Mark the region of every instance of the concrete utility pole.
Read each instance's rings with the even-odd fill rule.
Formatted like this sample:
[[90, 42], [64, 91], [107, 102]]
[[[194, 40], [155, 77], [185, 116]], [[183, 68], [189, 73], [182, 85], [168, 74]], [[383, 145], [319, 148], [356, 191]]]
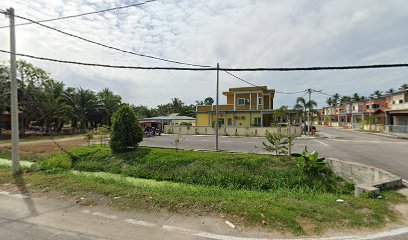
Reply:
[[12, 171], [14, 175], [20, 174], [19, 151], [19, 131], [18, 108], [18, 98], [17, 91], [16, 68], [16, 59], [15, 34], [14, 11], [13, 7], [6, 10], [9, 16], [10, 26], [10, 64], [11, 70], [10, 74], [11, 88], [11, 118], [12, 140]]
[[[308, 134], [310, 137], [311, 126], [310, 111], [311, 110], [309, 105], [308, 110]], [[312, 92], [310, 88], [308, 90], [308, 103], [310, 103], [311, 99], [311, 92]]]
[[215, 150], [219, 150], [218, 141], [218, 137], [219, 123], [218, 118], [219, 110], [218, 112], [219, 102], [219, 63], [217, 63], [217, 78], [216, 95], [216, 120], [215, 127], [216, 127], [215, 131], [216, 139], [216, 143]]

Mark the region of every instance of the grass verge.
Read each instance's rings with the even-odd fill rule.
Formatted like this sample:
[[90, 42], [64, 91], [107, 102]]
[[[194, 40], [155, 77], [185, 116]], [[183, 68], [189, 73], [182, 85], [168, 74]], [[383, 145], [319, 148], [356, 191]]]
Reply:
[[[313, 234], [320, 233], [329, 228], [334, 228], [338, 231], [343, 228], [374, 228], [383, 226], [388, 221], [397, 221], [397, 215], [389, 209], [389, 204], [404, 201], [402, 196], [393, 191], [384, 192], [384, 199], [373, 199], [362, 197], [355, 198], [349, 195], [338, 196], [328, 193], [318, 193], [308, 190], [281, 189], [277, 191], [258, 191], [229, 189], [170, 182], [132, 178], [108, 173], [90, 173], [66, 171], [62, 172], [54, 171], [54, 173], [30, 172], [23, 175], [24, 180], [31, 190], [39, 190], [48, 189], [57, 191], [69, 196], [77, 197], [92, 196], [96, 199], [102, 199], [110, 206], [123, 210], [158, 210], [163, 209], [184, 214], [223, 214], [231, 221], [240, 226], [262, 226], [267, 228], [295, 234]], [[14, 181], [9, 169], [0, 167], [0, 184], [8, 183]], [[336, 203], [337, 196], [345, 199], [347, 204]]]
[[152, 179], [160, 181], [169, 181], [199, 185], [214, 186], [232, 189], [267, 190], [278, 190], [282, 189], [305, 190], [316, 192], [325, 192], [337, 194], [352, 193], [354, 187], [350, 184], [339, 178], [329, 171], [316, 175], [305, 174], [301, 168], [297, 167], [294, 161], [286, 160], [270, 155], [248, 154], [238, 154], [218, 152], [177, 151], [173, 149], [145, 148], [138, 148], [137, 150], [123, 153], [113, 153], [108, 146], [95, 146], [80, 147], [73, 149], [66, 153], [58, 154], [39, 163], [40, 169], [59, 168], [93, 172], [109, 172], [139, 178]]

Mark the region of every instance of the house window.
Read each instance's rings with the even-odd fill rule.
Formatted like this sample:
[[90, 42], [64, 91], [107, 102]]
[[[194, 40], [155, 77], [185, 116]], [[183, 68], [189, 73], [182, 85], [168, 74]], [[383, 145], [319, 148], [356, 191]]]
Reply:
[[228, 118], [227, 122], [228, 120], [228, 126], [232, 126], [232, 119], [230, 118]]
[[258, 99], [258, 105], [262, 105], [263, 101], [263, 99], [264, 98], [260, 97]]
[[241, 106], [245, 105], [245, 98], [238, 98], [238, 105], [242, 105]]
[[399, 101], [400, 104], [404, 102], [403, 101], [401, 98]]
[[395, 104], [395, 101], [392, 101], [392, 104]]
[[260, 126], [261, 124], [261, 118], [259, 117], [255, 117], [254, 120], [255, 120], [255, 124]]

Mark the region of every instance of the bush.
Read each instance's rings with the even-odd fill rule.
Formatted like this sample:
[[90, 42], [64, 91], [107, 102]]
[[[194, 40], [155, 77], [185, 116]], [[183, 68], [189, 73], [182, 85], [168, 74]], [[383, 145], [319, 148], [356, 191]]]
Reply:
[[111, 137], [110, 146], [113, 151], [119, 152], [124, 151], [130, 148], [136, 148], [143, 139], [143, 133], [141, 128], [138, 122], [135, 114], [129, 106], [124, 104], [124, 105], [120, 106], [118, 110], [113, 114], [112, 118], [112, 122]]

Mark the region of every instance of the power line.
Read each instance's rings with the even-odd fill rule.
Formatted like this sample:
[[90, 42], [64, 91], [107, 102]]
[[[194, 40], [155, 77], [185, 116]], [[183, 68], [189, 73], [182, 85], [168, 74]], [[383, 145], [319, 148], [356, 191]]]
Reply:
[[[156, 0], [150, 0], [140, 3], [127, 5], [119, 7], [110, 8], [96, 11], [78, 14], [74, 15], [64, 16], [56, 18], [49, 19], [45, 20], [42, 20], [36, 21], [40, 23], [67, 19], [72, 18], [80, 17], [88, 15], [101, 13], [110, 11], [124, 9], [132, 7], [140, 6], [148, 3], [158, 1]], [[33, 22], [24, 22], [26, 23], [15, 24], [15, 26], [21, 26], [26, 25], [33, 24]], [[3, 28], [7, 28], [10, 26], [1, 26], [0, 29]]]
[[[138, 69], [145, 70], [170, 70], [193, 71], [214, 71], [218, 70], [232, 72], [230, 71], [241, 72], [268, 71], [282, 71], [282, 69], [286, 69], [283, 71], [308, 71], [331, 70], [347, 70], [352, 69], [387, 68], [404, 67], [408, 67], [408, 64], [392, 64], [370, 65], [351, 66], [335, 67], [313, 67], [291, 68], [226, 68], [206, 67], [168, 67], [151, 67], [135, 66], [113, 65], [93, 63], [79, 62], [75, 61], [63, 60], [41, 57], [25, 54], [16, 53], [17, 56], [27, 57], [29, 58], [47, 61], [57, 62], [71, 64], [91, 66], [99, 67], [118, 68]], [[0, 50], [0, 52], [6, 53], [10, 54], [11, 52], [4, 50]], [[328, 95], [332, 96], [332, 95], [317, 91], [317, 92]], [[318, 68], [318, 70], [315, 69]]]
[[[157, 57], [152, 56], [133, 52], [131, 51], [125, 50], [115, 47], [111, 46], [91, 40], [87, 39], [83, 37], [66, 32], [61, 30], [38, 22], [28, 18], [17, 15], [14, 15], [14, 16], [31, 22], [38, 25], [58, 32], [71, 37], [79, 39], [86, 42], [90, 43], [107, 48], [112, 50], [121, 51], [119, 52], [135, 55], [137, 56], [149, 58], [162, 61], [173, 63], [190, 66], [199, 67], [212, 67], [210, 66], [209, 66], [194, 64], [183, 62]], [[8, 13], [4, 12], [2, 13], [8, 15], [6, 14]]]
[[312, 89], [313, 92], [315, 92], [325, 95], [332, 97], [335, 96], [333, 94], [329, 94], [324, 92], [322, 92], [322, 90], [317, 91], [317, 90]]
[[230, 75], [239, 80], [255, 87], [256, 87], [258, 86], [254, 84], [235, 75], [227, 71], [223, 71]]
[[276, 93], [283, 94], [296, 94], [303, 93], [308, 90], [302, 90], [304, 91], [292, 92], [287, 92], [275, 91]]
[[[148, 70], [169, 70], [190, 71], [213, 71], [218, 69], [216, 67], [208, 68], [203, 68], [181, 67], [150, 67], [136, 66], [116, 65], [102, 64], [94, 63], [80, 62], [76, 61], [62, 60], [50, 58], [41, 57], [25, 54], [15, 53], [16, 56], [26, 57], [28, 58], [40, 60], [45, 61], [55, 62], [69, 64], [88, 66], [97, 67], [111, 68], [122, 69], [127, 69]], [[0, 52], [4, 53], [8, 53], [10, 54], [11, 52], [4, 50], [0, 50]]]

